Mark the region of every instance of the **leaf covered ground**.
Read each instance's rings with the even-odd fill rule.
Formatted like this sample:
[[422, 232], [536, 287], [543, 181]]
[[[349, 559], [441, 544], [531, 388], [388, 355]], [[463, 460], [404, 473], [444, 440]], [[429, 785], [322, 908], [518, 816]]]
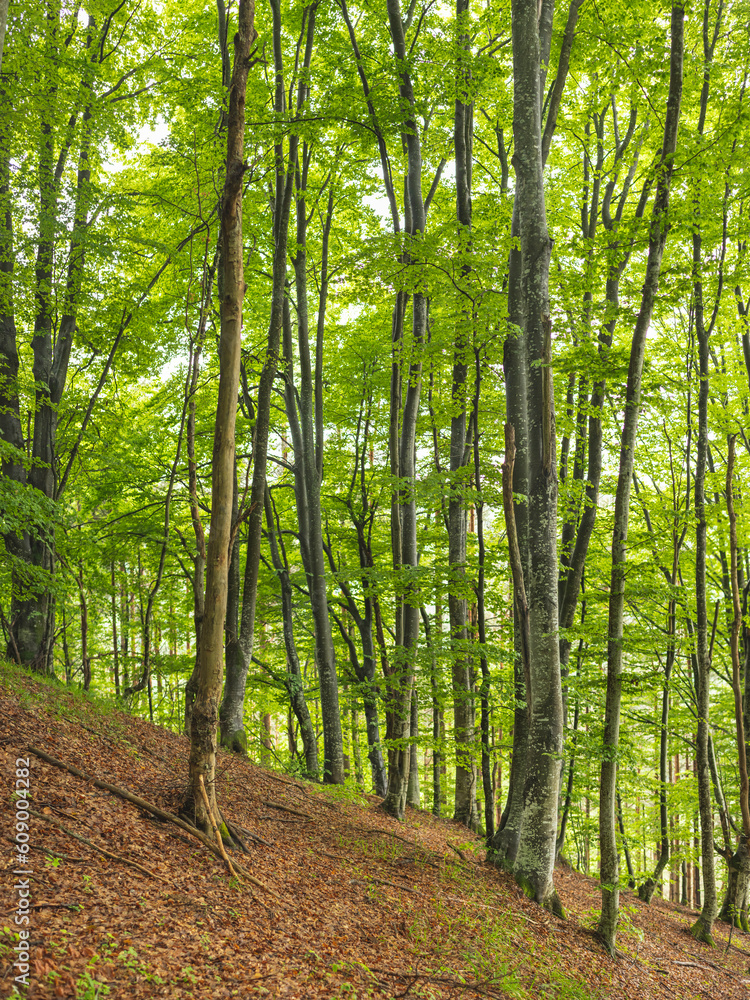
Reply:
[[[38, 758], [31, 756], [32, 807], [45, 818], [32, 820], [31, 987], [26, 995], [35, 998], [257, 998], [428, 998], [499, 997], [597, 1000], [601, 998], [746, 1000], [750, 995], [750, 938], [736, 930], [727, 949], [728, 927], [717, 925], [717, 948], [698, 945], [687, 932], [695, 913], [660, 901], [645, 907], [632, 893], [623, 893], [622, 958], [609, 960], [592, 933], [600, 898], [596, 881], [561, 866], [555, 880], [569, 918], [560, 921], [525, 899], [511, 878], [485, 863], [482, 845], [458, 825], [412, 810], [401, 825], [383, 815], [376, 799], [351, 788], [316, 787], [221, 752], [218, 763], [220, 803], [229, 820], [261, 839], [243, 836], [249, 855], [234, 854], [265, 888], [232, 878], [223, 863], [176, 827]], [[12, 995], [16, 863], [12, 835], [15, 764], [31, 744], [95, 777], [124, 787], [166, 810], [176, 811], [187, 789], [187, 739], [3, 666], [0, 676], [0, 742], [2, 746], [0, 996]], [[73, 836], [73, 832], [119, 857], [109, 859]]]

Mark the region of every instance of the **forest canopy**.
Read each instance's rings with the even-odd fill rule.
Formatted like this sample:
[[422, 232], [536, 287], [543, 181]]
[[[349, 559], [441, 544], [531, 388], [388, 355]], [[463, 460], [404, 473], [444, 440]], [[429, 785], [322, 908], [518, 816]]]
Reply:
[[750, 820], [746, 732], [750, 726], [750, 554], [744, 490], [750, 474], [750, 278], [747, 177], [750, 6], [743, 0], [673, 3], [532, 2], [289, 0], [179, 0], [0, 0], [0, 246], [0, 616], [8, 659], [69, 684], [118, 696], [131, 712], [190, 735], [195, 821], [210, 837], [221, 807], [214, 794], [216, 744], [318, 781], [355, 782], [382, 797], [386, 813], [401, 820], [406, 804], [451, 817], [486, 838], [489, 855], [538, 902], [562, 913], [552, 874], [557, 856], [602, 878], [601, 939], [614, 953], [620, 884], [695, 907], [694, 935], [709, 942], [716, 917], [747, 927]]

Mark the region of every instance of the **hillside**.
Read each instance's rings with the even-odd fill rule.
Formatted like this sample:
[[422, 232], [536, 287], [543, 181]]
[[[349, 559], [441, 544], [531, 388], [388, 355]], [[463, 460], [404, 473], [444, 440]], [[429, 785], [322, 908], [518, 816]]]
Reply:
[[[11, 995], [16, 856], [11, 844], [16, 757], [30, 757], [32, 806], [42, 817], [31, 822], [30, 997], [127, 998], [175, 997], [218, 998], [446, 997], [581, 998], [747, 998], [749, 982], [750, 940], [737, 930], [727, 951], [727, 928], [718, 926], [718, 948], [697, 945], [687, 933], [692, 911], [658, 901], [647, 908], [630, 893], [622, 898], [627, 921], [618, 938], [624, 954], [616, 963], [607, 958], [591, 932], [599, 902], [597, 882], [562, 866], [555, 877], [569, 919], [561, 922], [525, 900], [512, 879], [484, 863], [482, 845], [457, 825], [411, 810], [403, 826], [383, 816], [375, 799], [351, 789], [315, 787], [222, 753], [220, 760], [220, 801], [229, 820], [243, 828], [248, 855], [232, 854], [265, 888], [231, 877], [224, 864], [175, 826], [27, 752], [30, 745], [97, 778], [125, 788], [167, 811], [176, 810], [186, 787], [187, 739], [4, 667], [0, 682], [3, 859], [0, 994]], [[118, 857], [110, 859], [71, 835], [76, 834]]]

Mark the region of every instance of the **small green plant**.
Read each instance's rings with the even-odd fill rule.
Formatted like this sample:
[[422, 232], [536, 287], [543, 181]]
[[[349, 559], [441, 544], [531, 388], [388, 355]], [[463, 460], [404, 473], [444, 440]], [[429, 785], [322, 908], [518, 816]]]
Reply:
[[182, 979], [186, 982], [192, 985], [196, 984], [198, 980], [193, 967], [189, 965], [182, 967], [180, 975]]
[[3, 926], [0, 930], [0, 959], [10, 958], [13, 951], [13, 947], [19, 939], [17, 934], [7, 926]]
[[132, 946], [118, 953], [117, 958], [128, 969], [133, 973], [140, 976], [148, 981], [158, 984], [164, 983], [162, 977], [149, 969], [148, 965], [142, 962], [136, 949]]
[[76, 981], [76, 991], [78, 1000], [97, 1000], [101, 997], [107, 996], [110, 992], [109, 988], [105, 983], [97, 981], [91, 974], [87, 968]]

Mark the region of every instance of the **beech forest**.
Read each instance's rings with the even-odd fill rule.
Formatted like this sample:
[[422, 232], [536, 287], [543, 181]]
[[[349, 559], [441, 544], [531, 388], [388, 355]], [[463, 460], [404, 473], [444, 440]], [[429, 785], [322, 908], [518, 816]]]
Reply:
[[710, 953], [719, 928], [747, 931], [750, 896], [750, 177], [750, 3], [746, 0], [508, 0], [0, 0], [0, 618], [4, 663], [185, 737], [181, 814], [223, 856], [240, 839], [218, 785], [224, 762], [243, 757], [305, 787], [342, 786], [370, 795], [397, 833], [410, 809], [452, 821], [535, 906], [565, 916], [558, 861], [597, 880], [595, 934], [604, 955], [619, 955], [623, 892], [688, 907], [690, 934]]

